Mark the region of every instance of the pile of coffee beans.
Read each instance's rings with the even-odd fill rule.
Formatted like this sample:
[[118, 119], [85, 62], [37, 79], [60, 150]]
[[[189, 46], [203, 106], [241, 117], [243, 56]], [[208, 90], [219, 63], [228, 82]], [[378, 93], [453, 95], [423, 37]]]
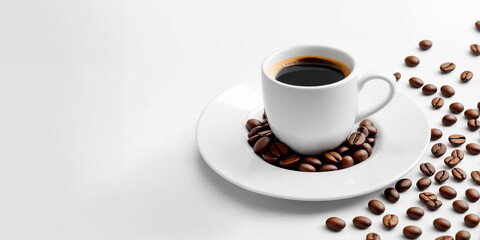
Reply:
[[248, 138], [247, 142], [252, 146], [255, 153], [265, 161], [271, 164], [282, 168], [306, 172], [319, 172], [332, 171], [347, 168], [364, 161], [370, 157], [373, 151], [373, 147], [375, 143], [375, 137], [378, 131], [373, 122], [367, 119], [363, 120], [359, 125], [357, 131], [351, 133], [343, 143], [335, 149], [323, 153], [317, 156], [307, 156], [297, 153], [291, 149], [285, 144], [276, 138], [269, 125], [267, 116], [264, 112], [262, 121], [255, 119], [249, 119], [245, 125], [248, 131]]

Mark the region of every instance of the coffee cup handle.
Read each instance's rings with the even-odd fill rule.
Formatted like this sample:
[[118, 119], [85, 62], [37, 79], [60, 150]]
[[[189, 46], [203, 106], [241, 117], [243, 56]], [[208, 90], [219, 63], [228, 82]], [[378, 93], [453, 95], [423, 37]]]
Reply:
[[357, 113], [356, 119], [355, 122], [358, 122], [364, 119], [380, 110], [388, 104], [393, 98], [395, 94], [396, 90], [396, 82], [393, 76], [389, 76], [381, 74], [369, 74], [361, 78], [358, 82], [358, 91], [361, 91], [366, 83], [369, 81], [374, 80], [382, 80], [389, 84], [389, 90], [387, 96], [380, 102], [375, 105], [368, 108], [367, 109]]

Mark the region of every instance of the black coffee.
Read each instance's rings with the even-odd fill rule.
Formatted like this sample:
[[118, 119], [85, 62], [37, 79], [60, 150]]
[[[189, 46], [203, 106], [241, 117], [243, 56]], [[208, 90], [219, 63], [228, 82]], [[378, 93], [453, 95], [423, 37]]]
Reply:
[[276, 69], [275, 79], [283, 83], [299, 86], [318, 86], [331, 84], [343, 80], [350, 72], [347, 66], [340, 62], [333, 59], [310, 56], [305, 56], [303, 57], [296, 57], [282, 61], [281, 66], [275, 65]]

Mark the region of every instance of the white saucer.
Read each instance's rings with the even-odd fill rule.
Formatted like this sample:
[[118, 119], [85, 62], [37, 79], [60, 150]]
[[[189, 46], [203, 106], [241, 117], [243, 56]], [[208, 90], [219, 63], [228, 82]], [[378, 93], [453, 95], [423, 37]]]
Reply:
[[[308, 173], [284, 169], [268, 164], [255, 154], [252, 148], [247, 142], [247, 131], [244, 123], [250, 118], [260, 119], [263, 110], [260, 81], [237, 85], [223, 92], [214, 98], [205, 108], [199, 119], [196, 130], [196, 139], [198, 148], [203, 158], [212, 169], [227, 180], [239, 186], [254, 192], [274, 197], [296, 200], [315, 201], [343, 199], [366, 194], [385, 187], [399, 179], [415, 166], [425, 153], [430, 137], [430, 130], [425, 116], [416, 104], [399, 92], [388, 106], [370, 118], [379, 130], [372, 156], [365, 161], [352, 167], [337, 171]], [[369, 99], [375, 99], [381, 97], [370, 93]]]

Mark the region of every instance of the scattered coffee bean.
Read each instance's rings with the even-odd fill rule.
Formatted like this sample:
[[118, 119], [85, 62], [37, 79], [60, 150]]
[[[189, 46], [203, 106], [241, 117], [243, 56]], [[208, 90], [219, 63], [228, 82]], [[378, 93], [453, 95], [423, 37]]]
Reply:
[[333, 164], [337, 164], [341, 162], [342, 158], [342, 156], [336, 152], [332, 151], [328, 152], [327, 151], [324, 155], [324, 160], [328, 163]]
[[460, 159], [461, 160], [463, 160], [464, 156], [464, 152], [462, 150], [456, 149], [457, 150], [453, 150], [451, 154], [452, 157], [456, 157]]
[[414, 67], [418, 65], [420, 62], [420, 60], [415, 56], [407, 56], [405, 59], [405, 61], [406, 65], [410, 67]]
[[262, 153], [262, 158], [267, 162], [271, 164], [272, 164], [276, 165], [278, 162], [278, 158], [269, 152], [264, 152], [266, 153]]
[[438, 237], [434, 240], [454, 240], [454, 238], [453, 237], [448, 235], [445, 235], [443, 236]]
[[283, 143], [279, 141], [275, 141], [270, 147], [270, 152], [277, 157], [279, 157], [287, 155], [289, 151], [288, 147]]
[[447, 231], [451, 226], [451, 222], [444, 218], [436, 218], [433, 222], [433, 226], [440, 231]]
[[448, 73], [454, 70], [456, 66], [454, 63], [450, 62], [446, 62], [442, 64], [441, 63], [440, 68], [441, 72], [445, 74], [446, 73]]
[[249, 132], [247, 136], [250, 138], [251, 137], [259, 133], [260, 132], [267, 130], [270, 128], [268, 123], [263, 125], [252, 128]]
[[424, 83], [423, 80], [417, 77], [411, 77], [409, 80], [409, 84], [414, 88], [418, 88], [422, 87]]
[[475, 21], [475, 25], [476, 29], [480, 31], [480, 21], [477, 21], [476, 23]]
[[470, 154], [475, 155], [476, 155], [480, 154], [480, 144], [474, 143], [470, 143], [466, 145], [466, 149]]
[[471, 174], [472, 180], [478, 184], [480, 184], [480, 171], [472, 171]]
[[423, 203], [427, 203], [429, 201], [433, 201], [437, 200], [437, 196], [433, 193], [429, 192], [424, 192], [419, 194], [419, 198]]
[[381, 201], [377, 200], [372, 200], [368, 202], [368, 207], [372, 213], [379, 215], [383, 213], [385, 211], [385, 207], [383, 203]]
[[412, 183], [412, 181], [410, 179], [406, 178], [402, 179], [400, 179], [400, 180], [396, 182], [395, 187], [396, 190], [401, 193], [406, 191], [411, 187]]
[[436, 210], [442, 206], [442, 201], [438, 200], [430, 200], [425, 203], [427, 207], [428, 208], [433, 211]]
[[455, 200], [452, 204], [453, 209], [457, 212], [460, 213], [464, 213], [469, 210], [469, 206], [467, 202], [463, 200]]
[[465, 193], [466, 197], [469, 201], [474, 202], [478, 201], [480, 198], [480, 194], [476, 189], [470, 188], [468, 189], [467, 189]]
[[378, 130], [375, 126], [371, 125], [366, 125], [368, 126], [364, 126], [368, 129], [369, 133], [370, 134], [366, 137], [375, 137], [378, 131]]
[[420, 169], [423, 174], [427, 176], [432, 176], [435, 172], [435, 167], [433, 166], [434, 165], [428, 162], [426, 162], [421, 164], [420, 165]]
[[475, 119], [479, 118], [480, 114], [478, 110], [474, 109], [469, 109], [465, 111], [464, 114], [467, 119]]
[[436, 109], [440, 109], [444, 104], [444, 102], [443, 98], [439, 97], [434, 97], [436, 98], [433, 98], [431, 102], [432, 106]]
[[366, 236], [366, 240], [381, 240], [380, 236], [376, 233], [368, 233]]
[[421, 191], [425, 190], [426, 189], [430, 186], [432, 182], [430, 178], [427, 177], [423, 177], [419, 179], [416, 184], [417, 188]]
[[467, 174], [463, 169], [459, 168], [453, 168], [452, 170], [452, 174], [454, 178], [458, 181], [462, 181], [466, 179], [467, 178]]
[[424, 210], [422, 208], [418, 207], [409, 207], [411, 208], [407, 209], [406, 213], [409, 218], [413, 220], [417, 220], [423, 217], [424, 215]]
[[357, 132], [363, 133], [365, 136], [365, 137], [369, 136], [369, 132], [368, 128], [364, 126], [360, 126], [357, 130]]
[[367, 119], [362, 120], [359, 125], [360, 126], [374, 126], [374, 124], [371, 120]]
[[445, 182], [449, 177], [449, 173], [447, 171], [443, 170], [437, 172], [434, 178], [436, 182], [441, 183]]
[[450, 104], [449, 108], [452, 113], [457, 114], [461, 113], [464, 109], [464, 108], [463, 104], [462, 104], [458, 102], [453, 102], [455, 103]]
[[477, 107], [480, 111], [480, 102], [477, 103]]
[[352, 156], [356, 163], [358, 163], [362, 162], [368, 158], [368, 156], [369, 156], [367, 151], [363, 149], [358, 149], [360, 150], [355, 151]]
[[457, 119], [454, 115], [450, 114], [445, 115], [442, 119], [442, 123], [446, 126], [451, 126], [455, 124], [457, 120]]
[[340, 169], [344, 169], [352, 166], [355, 164], [354, 160], [351, 156], [347, 155], [346, 155], [342, 157], [342, 160], [339, 166]]
[[394, 214], [388, 214], [383, 217], [383, 223], [386, 228], [391, 229], [398, 225], [399, 220], [398, 217]]
[[393, 74], [396, 79], [397, 82], [401, 77], [401, 73], [400, 72], [396, 72]]
[[400, 196], [399, 192], [394, 188], [387, 188], [386, 190], [385, 188], [384, 194], [385, 198], [389, 201], [393, 203], [397, 202], [399, 200]]
[[447, 156], [444, 160], [445, 165], [451, 168], [455, 167], [457, 164], [461, 162], [461, 161], [462, 160], [457, 157]]
[[339, 147], [335, 150], [338, 154], [339, 154], [343, 156], [349, 153], [350, 149], [349, 147], [345, 146], [341, 146]]
[[434, 156], [438, 158], [445, 154], [445, 153], [447, 149], [446, 145], [442, 143], [437, 143], [432, 146], [431, 151]]
[[353, 223], [357, 228], [361, 229], [365, 229], [371, 226], [371, 224], [372, 224], [370, 219], [366, 217], [362, 216], [358, 216], [353, 219]]
[[442, 131], [436, 128], [432, 128], [431, 131], [431, 141], [434, 141], [440, 139], [443, 135], [443, 133], [441, 132]]
[[448, 199], [452, 199], [456, 197], [457, 195], [457, 193], [455, 189], [449, 186], [443, 186], [439, 188], [439, 192], [444, 198]]
[[449, 142], [454, 146], [459, 146], [463, 144], [464, 142], [465, 144], [466, 139], [464, 135], [458, 134], [454, 134], [450, 136], [449, 137]]
[[268, 148], [270, 144], [271, 140], [269, 137], [262, 137], [256, 142], [253, 149], [255, 153], [260, 154], [264, 153]]
[[470, 49], [472, 53], [473, 54], [477, 56], [480, 56], [480, 45], [478, 44], [471, 44], [470, 47]]
[[322, 164], [322, 163], [318, 158], [314, 157], [304, 157], [302, 160], [303, 163], [306, 163], [313, 166], [317, 168], [321, 166]]
[[472, 131], [476, 131], [476, 130], [480, 129], [480, 121], [477, 119], [469, 119], [467, 123], [468, 128]]
[[316, 172], [316, 171], [315, 167], [309, 164], [305, 163], [300, 163], [298, 167], [299, 172], [300, 171], [307, 172]]
[[280, 166], [283, 166], [281, 167], [292, 169], [296, 167], [300, 161], [300, 156], [296, 155], [291, 155], [289, 156], [288, 156], [279, 161]]
[[473, 73], [470, 71], [464, 71], [460, 76], [460, 78], [462, 82], [466, 82], [470, 81], [473, 77]]
[[[357, 147], [362, 146], [365, 142], [366, 138], [365, 134], [364, 134], [360, 132], [353, 132], [355, 133], [351, 133], [347, 139], [347, 142], [350, 147]], [[363, 127], [363, 128], [367, 129], [364, 127]], [[368, 130], [367, 131], [368, 133]]]
[[338, 170], [338, 167], [332, 164], [326, 164], [322, 165], [319, 169], [320, 172], [333, 171]]
[[424, 95], [431, 95], [436, 93], [437, 91], [437, 87], [433, 84], [425, 84], [427, 85], [423, 86], [422, 91]]
[[469, 214], [464, 217], [464, 221], [467, 226], [471, 227], [475, 227], [479, 224], [480, 220], [480, 217], [476, 214], [470, 213], [472, 214]]
[[367, 151], [369, 157], [372, 153], [373, 151], [373, 150], [372, 146], [368, 143], [365, 142], [362, 146], [365, 150], [366, 151]]
[[368, 139], [367, 137], [367, 143], [369, 143], [372, 147], [375, 143], [375, 138], [373, 138], [369, 137]]
[[253, 129], [255, 127], [262, 125], [262, 122], [256, 119], [249, 119], [246, 124], [246, 127], [248, 130], [249, 131]]
[[455, 91], [454, 88], [448, 85], [443, 85], [440, 89], [441, 93], [446, 97], [453, 97], [451, 96], [455, 95]]
[[420, 49], [425, 50], [427, 50], [431, 48], [433, 44], [432, 41], [428, 40], [423, 40], [419, 42], [419, 45]]
[[419, 237], [422, 233], [422, 231], [419, 227], [415, 226], [407, 226], [403, 229], [403, 233], [406, 238], [411, 239], [415, 239]]
[[468, 231], [464, 230], [460, 230], [462, 231], [458, 231], [455, 236], [455, 240], [470, 240], [471, 236], [471, 235]]
[[340, 231], [346, 226], [345, 222], [341, 219], [337, 217], [331, 217], [326, 220], [326, 226], [331, 230], [336, 232]]

